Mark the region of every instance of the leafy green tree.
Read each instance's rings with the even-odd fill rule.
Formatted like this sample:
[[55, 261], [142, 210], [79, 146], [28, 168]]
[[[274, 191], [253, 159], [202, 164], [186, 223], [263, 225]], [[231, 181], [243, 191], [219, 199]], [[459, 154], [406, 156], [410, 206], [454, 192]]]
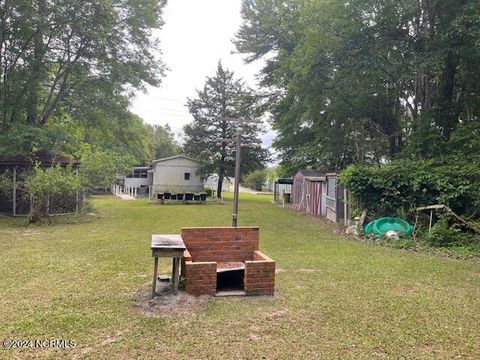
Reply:
[[181, 147], [176, 141], [173, 133], [169, 125], [167, 124], [163, 126], [159, 125], [155, 125], [150, 127], [154, 138], [154, 153], [153, 158], [158, 159], [168, 157], [179, 154], [181, 151]]
[[264, 170], [255, 170], [244, 176], [243, 180], [243, 184], [248, 187], [255, 190], [260, 191], [267, 180], [268, 176], [268, 173]]
[[128, 158], [131, 165], [138, 164], [148, 164], [155, 158], [156, 144], [155, 135], [151, 126], [146, 124], [136, 115], [127, 112], [118, 115], [118, 119], [99, 112], [96, 123], [83, 119], [75, 119], [65, 113], [61, 115], [51, 117], [45, 126], [41, 128], [25, 125], [17, 126], [8, 133], [0, 136], [0, 156], [18, 155], [30, 145], [37, 149], [48, 149], [51, 153], [69, 155], [79, 159], [84, 156], [85, 150], [110, 153], [112, 157], [123, 157]]
[[127, 173], [131, 171], [131, 167], [136, 163], [132, 156], [99, 150], [90, 150], [87, 146], [81, 159], [81, 163], [79, 171], [82, 181], [83, 188], [90, 192], [96, 189], [106, 188], [109, 187], [116, 182], [117, 175]]
[[28, 152], [36, 147], [35, 141], [31, 141], [33, 130], [25, 127], [39, 128], [44, 127], [52, 117], [67, 113], [74, 121], [91, 121], [92, 126], [105, 114], [117, 121], [116, 126], [121, 127], [121, 118], [127, 116], [128, 98], [134, 90], [142, 89], [145, 84], [158, 85], [164, 68], [158, 57], [158, 42], [152, 32], [162, 26], [161, 12], [166, 1], [142, 0], [108, 0], [104, 1], [82, 0], [60, 0], [56, 1], [38, 0], [6, 0], [0, 4], [0, 133], [26, 137], [17, 143], [22, 145], [22, 152]]
[[395, 158], [427, 158], [444, 157], [449, 149], [447, 145], [455, 130], [479, 120], [475, 110], [480, 104], [479, 73], [474, 70], [480, 63], [480, 54], [476, 50], [480, 28], [480, 6], [476, 0], [439, 0], [434, 4], [428, 1], [360, 0], [346, 1], [244, 0], [242, 11], [244, 21], [235, 41], [238, 51], [246, 55], [246, 62], [264, 58], [266, 64], [261, 73], [261, 84], [269, 93], [269, 110], [272, 116], [272, 125], [279, 135], [274, 145], [279, 150], [283, 166], [290, 172], [305, 166], [340, 169], [351, 163], [364, 164], [379, 164]]
[[[197, 97], [193, 99], [188, 99], [187, 105], [194, 119], [192, 123], [184, 127], [185, 137], [184, 149], [186, 153], [204, 163], [201, 173], [204, 177], [214, 173], [218, 174], [217, 196], [221, 198], [223, 180], [227, 176], [234, 177], [235, 157], [235, 152], [232, 146], [224, 143], [217, 145], [218, 139], [234, 139], [239, 124], [227, 120], [223, 117], [238, 118], [244, 118], [250, 120], [259, 120], [258, 110], [259, 98], [239, 80], [234, 78], [234, 73], [223, 68], [219, 61], [215, 77], [208, 77], [203, 89], [197, 91]], [[267, 152], [245, 147], [242, 151], [242, 174], [264, 167], [264, 162], [267, 158]], [[246, 135], [260, 144], [258, 136], [261, 130], [260, 125], [253, 123], [242, 125]]]
[[118, 117], [111, 117], [104, 113], [99, 113], [95, 124], [88, 120], [80, 121], [84, 132], [83, 143], [90, 145], [91, 148], [133, 157], [134, 163], [141, 164], [147, 164], [154, 158], [155, 142], [150, 126], [145, 124], [140, 117], [128, 112], [117, 114]]
[[31, 202], [31, 207], [29, 215], [29, 223], [36, 223], [44, 217], [48, 217], [48, 199], [53, 196], [66, 196], [74, 194], [76, 191], [81, 189], [81, 179], [71, 167], [54, 166], [44, 169], [37, 164], [33, 169], [32, 173], [26, 178], [24, 185]]

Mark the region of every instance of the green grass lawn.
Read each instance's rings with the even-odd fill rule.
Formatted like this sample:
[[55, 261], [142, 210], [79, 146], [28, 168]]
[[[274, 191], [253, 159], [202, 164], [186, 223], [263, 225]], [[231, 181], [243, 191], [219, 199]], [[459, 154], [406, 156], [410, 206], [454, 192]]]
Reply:
[[[134, 305], [139, 292], [148, 292], [152, 271], [152, 260], [149, 246], [151, 233], [179, 233], [181, 226], [228, 226], [231, 221], [231, 204], [228, 200], [224, 205], [192, 206], [172, 205], [166, 206], [146, 205], [144, 200], [123, 201], [108, 197], [95, 197], [97, 216], [75, 223], [65, 218], [56, 218], [53, 225], [28, 226], [25, 219], [0, 218], [0, 339], [74, 339], [78, 345], [72, 350], [27, 349], [22, 351], [0, 348], [0, 358], [35, 357], [200, 359], [213, 358], [269, 359], [320, 358], [406, 358], [480, 358], [480, 262], [457, 260], [355, 242], [335, 234], [330, 224], [298, 214], [271, 204], [270, 197], [241, 194], [240, 225], [260, 225], [260, 249], [277, 261], [276, 294], [275, 298], [213, 298], [197, 311], [150, 317]], [[161, 271], [166, 272], [170, 265], [162, 261]]]

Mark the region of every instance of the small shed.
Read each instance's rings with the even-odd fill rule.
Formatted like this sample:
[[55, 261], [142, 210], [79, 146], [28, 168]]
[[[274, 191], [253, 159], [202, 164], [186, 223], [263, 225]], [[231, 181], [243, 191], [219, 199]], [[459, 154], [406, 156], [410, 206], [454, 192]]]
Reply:
[[303, 169], [296, 172], [293, 180], [292, 195], [292, 202], [294, 207], [298, 210], [319, 217], [323, 217], [335, 222], [342, 220], [345, 216], [343, 205], [344, 190], [337, 187], [337, 173], [310, 169]]
[[293, 179], [292, 194], [292, 203], [297, 210], [310, 213], [321, 215], [322, 214], [321, 207], [321, 196], [325, 193], [325, 189], [322, 190], [322, 184], [326, 181], [325, 172], [309, 169], [301, 169], [295, 174]]
[[292, 192], [293, 180], [292, 178], [280, 178], [275, 181], [274, 186], [274, 202], [277, 203], [283, 203], [284, 201], [288, 203], [291, 202], [291, 196]]
[[179, 155], [152, 161], [153, 176], [152, 187], [150, 194], [155, 195], [159, 193], [171, 192], [172, 193], [199, 193], [204, 191], [204, 182], [198, 173], [203, 164], [202, 162], [184, 155]]
[[[11, 216], [18, 216], [27, 215], [30, 210], [30, 202], [23, 184], [26, 178], [31, 172], [36, 163], [45, 168], [55, 165], [65, 166], [69, 165], [75, 168], [79, 166], [80, 162], [63, 155], [55, 154], [46, 150], [40, 150], [33, 153], [29, 156], [21, 155], [0, 159], [0, 175], [2, 178], [2, 185], [7, 185], [0, 188], [0, 213]], [[83, 201], [83, 196], [78, 192], [68, 195], [49, 197], [47, 212], [52, 215], [56, 214], [71, 213], [78, 211]]]

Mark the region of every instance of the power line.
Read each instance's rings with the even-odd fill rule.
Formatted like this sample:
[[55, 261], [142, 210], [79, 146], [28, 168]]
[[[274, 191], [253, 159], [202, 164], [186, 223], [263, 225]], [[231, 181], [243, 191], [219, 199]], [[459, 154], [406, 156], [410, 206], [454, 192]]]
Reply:
[[145, 109], [145, 111], [156, 111], [171, 112], [183, 114], [190, 114], [186, 111], [183, 111], [174, 109], [158, 107], [159, 108], [154, 108], [150, 107], [146, 108], [142, 107], [136, 107], [132, 106], [132, 108], [143, 109]]
[[145, 98], [150, 98], [163, 100], [170, 101], [182, 102], [186, 102], [187, 98], [182, 99], [180, 98], [172, 98], [160, 96], [150, 95], [144, 95]]
[[139, 108], [133, 108], [132, 111], [136, 110], [136, 111], [144, 113], [159, 114], [167, 115], [172, 116], [178, 116], [187, 117], [192, 116], [188, 113], [184, 113], [178, 112], [178, 113], [166, 111], [159, 110], [161, 111], [151, 110], [147, 110]]

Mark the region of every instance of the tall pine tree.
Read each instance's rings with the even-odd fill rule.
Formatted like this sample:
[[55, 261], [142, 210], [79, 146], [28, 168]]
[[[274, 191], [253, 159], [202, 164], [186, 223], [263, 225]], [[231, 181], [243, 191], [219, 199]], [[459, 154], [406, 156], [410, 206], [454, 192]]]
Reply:
[[[194, 119], [192, 123], [184, 127], [185, 143], [184, 147], [187, 154], [200, 160], [205, 164], [201, 171], [203, 177], [213, 174], [218, 174], [217, 196], [221, 198], [223, 180], [227, 177], [234, 176], [235, 158], [235, 149], [225, 144], [217, 145], [217, 139], [234, 139], [238, 124], [224, 119], [221, 117], [242, 118], [253, 120], [258, 119], [258, 98], [251, 90], [247, 88], [241, 80], [235, 78], [233, 72], [223, 68], [221, 62], [219, 62], [215, 76], [207, 78], [203, 90], [197, 90], [196, 98], [188, 99], [187, 106]], [[267, 157], [266, 151], [261, 151], [245, 147], [242, 151], [242, 173], [247, 173], [253, 170], [263, 168]], [[242, 126], [245, 131], [245, 137], [260, 143], [258, 136], [261, 130], [260, 125], [251, 123]]]

